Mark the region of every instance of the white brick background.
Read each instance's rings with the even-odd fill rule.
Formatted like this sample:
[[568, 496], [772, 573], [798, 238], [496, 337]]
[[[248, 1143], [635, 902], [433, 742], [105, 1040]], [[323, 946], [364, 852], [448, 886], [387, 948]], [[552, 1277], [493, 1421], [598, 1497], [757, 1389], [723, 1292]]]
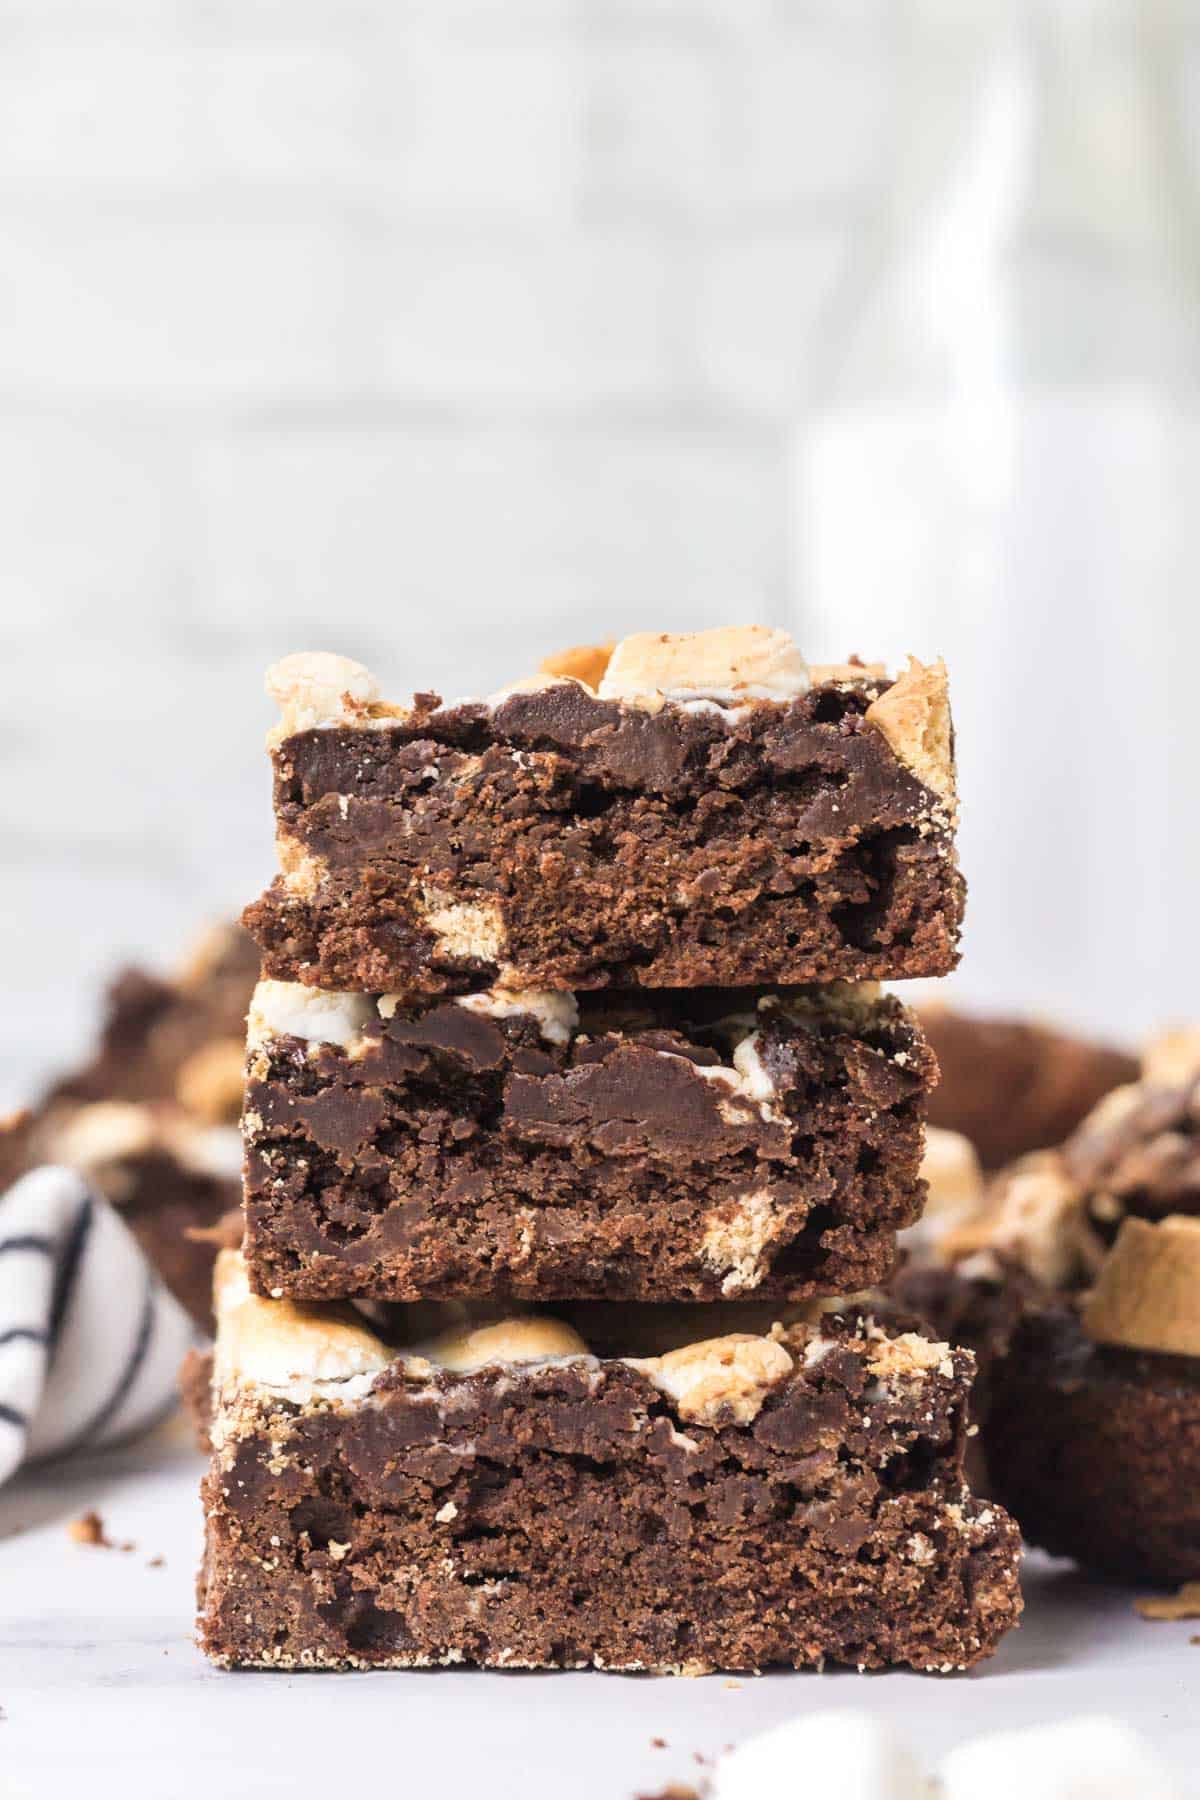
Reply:
[[14, 1100], [84, 1040], [100, 978], [122, 956], [167, 960], [198, 917], [233, 910], [260, 887], [270, 864], [261, 669], [292, 648], [331, 646], [366, 659], [395, 685], [477, 691], [521, 671], [544, 648], [626, 628], [790, 617], [788, 423], [822, 349], [818, 330], [855, 232], [885, 189], [900, 3], [876, 0], [0, 0], [0, 734], [6, 1020], [0, 1088]]

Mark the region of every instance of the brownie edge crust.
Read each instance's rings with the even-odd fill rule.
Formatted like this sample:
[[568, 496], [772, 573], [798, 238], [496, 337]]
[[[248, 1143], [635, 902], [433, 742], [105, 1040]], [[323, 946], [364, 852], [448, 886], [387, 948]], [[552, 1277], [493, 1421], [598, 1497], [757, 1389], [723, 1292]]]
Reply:
[[569, 674], [546, 674], [483, 701], [444, 706], [436, 695], [419, 695], [408, 708], [384, 704], [368, 671], [340, 657], [289, 657], [267, 679], [284, 712], [273, 746], [279, 877], [243, 919], [262, 948], [264, 974], [328, 989], [455, 994], [494, 984], [540, 988], [733, 986], [944, 975], [955, 966], [964, 890], [954, 851], [956, 804], [953, 739], [944, 667], [913, 664], [895, 681], [860, 663], [807, 671], [787, 633], [741, 628], [619, 646], [595, 688]]
[[250, 1294], [239, 1254], [224, 1252], [219, 1268], [211, 1468], [203, 1487], [208, 1535], [201, 1579], [200, 1643], [217, 1663], [270, 1669], [409, 1667], [470, 1663], [502, 1668], [595, 1668], [689, 1673], [832, 1662], [950, 1672], [986, 1657], [1019, 1615], [1018, 1532], [1006, 1513], [971, 1498], [961, 1474], [971, 1356], [855, 1312], [687, 1345], [664, 1354], [598, 1359], [569, 1325], [541, 1316], [459, 1328], [400, 1350], [382, 1341], [353, 1310], [259, 1300]]

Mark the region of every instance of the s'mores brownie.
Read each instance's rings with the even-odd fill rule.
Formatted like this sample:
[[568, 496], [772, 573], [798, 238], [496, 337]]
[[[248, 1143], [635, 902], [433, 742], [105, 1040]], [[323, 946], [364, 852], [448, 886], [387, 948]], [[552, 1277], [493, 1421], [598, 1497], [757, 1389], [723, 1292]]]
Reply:
[[1107, 1093], [1138, 1078], [1137, 1060], [1117, 1047], [1080, 1038], [1035, 1019], [991, 1018], [968, 1013], [929, 998], [917, 1006], [922, 1026], [938, 1060], [942, 1076], [929, 1110], [933, 1125], [965, 1136], [973, 1145], [985, 1169], [997, 1169], [1030, 1152], [1061, 1144]]
[[1166, 1584], [1200, 1580], [1200, 1218], [1180, 1214], [1155, 1222], [1127, 1216], [1089, 1294], [1076, 1306], [1060, 1303], [1026, 1313], [995, 1369], [985, 1432], [995, 1492], [1018, 1513], [1028, 1541], [1114, 1576]]
[[209, 1656], [226, 1665], [281, 1669], [403, 1667], [471, 1663], [503, 1668], [582, 1668], [684, 1672], [843, 1663], [950, 1672], [986, 1657], [1019, 1615], [1017, 1528], [1001, 1509], [974, 1501], [961, 1478], [971, 1357], [862, 1311], [821, 1314], [787, 1325], [650, 1349], [644, 1309], [627, 1308], [633, 1354], [595, 1353], [565, 1312], [438, 1326], [438, 1308], [399, 1312], [386, 1335], [349, 1306], [305, 1306], [253, 1296], [238, 1252], [224, 1252], [218, 1264], [218, 1315], [199, 1636]]
[[956, 797], [953, 736], [944, 665], [911, 663], [896, 679], [864, 663], [809, 668], [786, 631], [744, 626], [675, 636], [637, 634], [608, 649], [570, 653], [488, 699], [445, 704], [432, 693], [390, 705], [365, 667], [334, 655], [290, 656], [267, 676], [283, 715], [272, 736], [279, 877], [243, 919], [261, 946], [265, 974], [330, 990], [440, 995], [491, 987], [564, 991], [599, 988], [737, 986], [945, 974], [955, 965], [964, 891], [955, 856]]
[[884, 1280], [894, 1263], [896, 1232], [917, 1217], [925, 1190], [920, 1178], [925, 1100], [937, 1070], [910, 1013], [869, 984], [769, 991], [641, 989], [624, 995], [493, 990], [437, 1001], [326, 992], [266, 979], [250, 1005], [245, 1127], [246, 1261], [254, 1290], [273, 1297], [413, 1299], [447, 1296], [702, 1301], [751, 1295], [774, 1300], [853, 1291]]

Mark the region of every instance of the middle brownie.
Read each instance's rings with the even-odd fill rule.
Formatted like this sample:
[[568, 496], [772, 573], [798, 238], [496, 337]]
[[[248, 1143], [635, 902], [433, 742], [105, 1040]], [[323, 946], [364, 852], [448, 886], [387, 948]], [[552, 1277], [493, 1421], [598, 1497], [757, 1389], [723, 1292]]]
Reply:
[[245, 1133], [246, 1264], [254, 1291], [277, 1297], [496, 1297], [702, 1301], [753, 1294], [774, 1301], [850, 1292], [886, 1279], [895, 1257], [895, 1233], [920, 1214], [924, 1111], [937, 1066], [912, 1014], [871, 985], [761, 991], [649, 990], [632, 995], [491, 991], [434, 1003], [320, 991], [297, 984], [261, 981], [250, 1008]]

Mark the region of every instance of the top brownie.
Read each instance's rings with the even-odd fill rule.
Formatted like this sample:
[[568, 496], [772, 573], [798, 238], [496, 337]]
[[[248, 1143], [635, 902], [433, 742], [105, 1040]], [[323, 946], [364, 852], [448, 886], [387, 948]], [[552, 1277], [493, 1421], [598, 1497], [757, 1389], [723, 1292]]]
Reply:
[[272, 739], [280, 875], [243, 918], [262, 949], [265, 975], [326, 988], [450, 995], [492, 985], [576, 990], [608, 986], [727, 986], [943, 975], [955, 965], [965, 886], [956, 867], [953, 739], [944, 666], [911, 664], [897, 680], [862, 662], [808, 669], [787, 633], [750, 626], [671, 637], [642, 634], [607, 649], [569, 651], [490, 699], [445, 705], [437, 695], [418, 694], [407, 707], [385, 704], [362, 666], [325, 653], [292, 656], [269, 672], [268, 688], [284, 710]]

